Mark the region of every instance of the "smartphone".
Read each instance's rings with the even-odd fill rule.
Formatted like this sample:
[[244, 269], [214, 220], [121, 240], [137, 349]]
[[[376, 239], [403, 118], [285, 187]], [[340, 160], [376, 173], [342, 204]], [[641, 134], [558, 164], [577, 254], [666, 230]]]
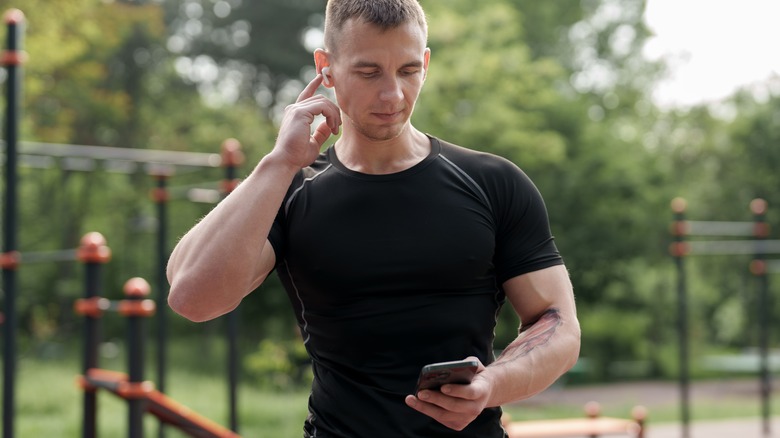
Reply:
[[422, 368], [419, 376], [415, 393], [425, 389], [439, 389], [442, 385], [451, 383], [460, 384], [467, 384], [471, 382], [477, 371], [479, 363], [477, 360], [460, 360], [456, 361], [434, 363], [426, 365]]

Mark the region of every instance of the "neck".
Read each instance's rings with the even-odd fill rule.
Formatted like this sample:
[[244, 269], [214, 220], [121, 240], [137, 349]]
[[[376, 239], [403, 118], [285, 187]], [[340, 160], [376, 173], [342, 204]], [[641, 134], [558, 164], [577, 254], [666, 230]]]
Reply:
[[423, 160], [429, 155], [431, 147], [429, 138], [410, 124], [407, 125], [400, 135], [391, 139], [381, 140], [370, 139], [345, 126], [341, 137], [335, 145], [336, 152], [341, 162], [349, 169], [366, 174], [392, 174], [408, 169]]

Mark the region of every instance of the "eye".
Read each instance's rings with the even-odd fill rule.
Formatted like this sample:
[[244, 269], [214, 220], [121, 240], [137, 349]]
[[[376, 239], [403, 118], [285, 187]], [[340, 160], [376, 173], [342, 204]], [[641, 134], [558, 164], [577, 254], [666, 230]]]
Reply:
[[405, 70], [401, 70], [401, 74], [405, 76], [412, 76], [418, 74], [420, 70], [418, 69], [403, 69]]
[[379, 72], [376, 70], [371, 70], [369, 71], [358, 71], [358, 74], [364, 78], [371, 78], [375, 77], [379, 75]]

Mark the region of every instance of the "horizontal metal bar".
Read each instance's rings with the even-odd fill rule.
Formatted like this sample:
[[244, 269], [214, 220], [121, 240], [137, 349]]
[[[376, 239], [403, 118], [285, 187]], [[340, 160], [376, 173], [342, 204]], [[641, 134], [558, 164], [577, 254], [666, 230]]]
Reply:
[[780, 240], [725, 240], [721, 241], [686, 241], [685, 243], [688, 247], [690, 254], [725, 255], [743, 255], [766, 254], [780, 254]]
[[187, 193], [187, 199], [192, 202], [216, 204], [222, 199], [222, 195], [221, 191], [217, 190], [206, 189], [198, 188], [192, 188]]
[[686, 231], [688, 235], [709, 236], [753, 236], [755, 228], [755, 222], [749, 222], [741, 221], [737, 222], [731, 221], [686, 221]]
[[[140, 163], [156, 163], [196, 167], [220, 167], [222, 160], [220, 154], [144, 149], [65, 144], [37, 142], [19, 142], [19, 153], [54, 157], [89, 158], [100, 160], [111, 160], [130, 161]], [[5, 142], [0, 142], [3, 151], [5, 151]]]
[[[24, 166], [29, 167], [44, 169], [48, 169], [56, 166], [57, 164], [55, 159], [49, 156], [31, 155], [19, 155], [19, 163]], [[3, 163], [5, 157], [3, 155]]]

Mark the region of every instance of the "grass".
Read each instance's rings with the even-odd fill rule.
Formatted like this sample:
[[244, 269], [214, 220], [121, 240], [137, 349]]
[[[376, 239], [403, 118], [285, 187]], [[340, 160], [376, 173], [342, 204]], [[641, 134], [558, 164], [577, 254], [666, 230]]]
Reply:
[[[27, 356], [17, 361], [15, 436], [28, 437], [76, 437], [82, 434], [83, 394], [76, 382], [81, 366], [78, 360], [70, 357], [46, 358]], [[244, 383], [238, 390], [239, 430], [244, 437], [291, 437], [302, 436], [302, 427], [307, 411], [308, 391], [303, 390], [287, 393], [263, 391]], [[227, 380], [220, 375], [191, 371], [194, 365], [178, 366], [172, 364], [167, 379], [168, 395], [194, 411], [223, 425], [229, 424]], [[104, 391], [98, 391], [98, 437], [116, 437], [127, 436], [127, 403], [114, 395]], [[145, 416], [144, 427], [146, 436], [157, 436], [158, 422], [151, 416]], [[104, 360], [103, 367], [119, 371], [126, 371], [120, 357], [112, 360]], [[166, 438], [178, 438], [188, 436], [170, 427], [166, 427]]]
[[[27, 354], [18, 359], [17, 366], [15, 431], [22, 437], [81, 436], [83, 394], [75, 383], [80, 369], [79, 348], [75, 346], [60, 354]], [[170, 364], [167, 383], [168, 395], [195, 411], [223, 425], [228, 423], [228, 391], [224, 374], [208, 363], [221, 361], [223, 351], [203, 349], [197, 340], [174, 343], [171, 348], [171, 356], [177, 359]], [[285, 393], [262, 390], [248, 382], [242, 382], [238, 392], [239, 428], [244, 437], [300, 437], [307, 410], [308, 390], [303, 389]], [[698, 399], [691, 403], [693, 421], [760, 416], [758, 396], [746, 402], [744, 395], [726, 395], [712, 399]], [[98, 432], [101, 437], [127, 436], [127, 403], [107, 392], [99, 392]], [[584, 416], [581, 402], [567, 402], [564, 398], [559, 402], [507, 406], [505, 410], [517, 421], [523, 420], [576, 417]], [[650, 423], [679, 422], [679, 405], [677, 401], [654, 404], [643, 403], [642, 393], [638, 393], [633, 400], [623, 400], [602, 404], [604, 416], [628, 417], [633, 406], [637, 404], [646, 404], [650, 412]], [[120, 355], [102, 361], [104, 368], [125, 371], [124, 360]], [[148, 415], [144, 425], [147, 436], [157, 436], [158, 422]], [[179, 438], [187, 435], [168, 427], [166, 437]], [[775, 402], [772, 414], [780, 416], [780, 407]]]

